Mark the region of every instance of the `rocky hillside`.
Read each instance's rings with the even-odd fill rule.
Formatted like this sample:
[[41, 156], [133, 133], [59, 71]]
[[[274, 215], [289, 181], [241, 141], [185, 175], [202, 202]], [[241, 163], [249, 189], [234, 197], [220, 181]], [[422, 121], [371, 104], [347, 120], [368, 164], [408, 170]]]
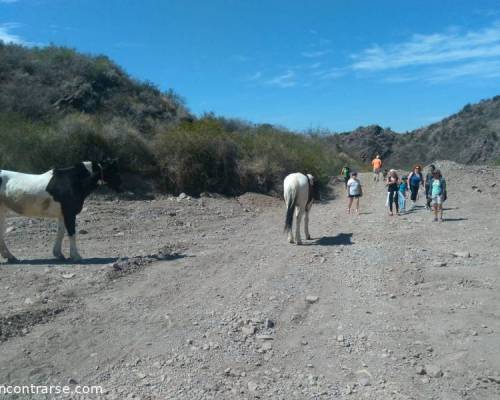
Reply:
[[394, 144], [399, 139], [400, 135], [389, 129], [384, 129], [377, 125], [371, 125], [366, 127], [360, 127], [353, 131], [328, 136], [326, 140], [338, 150], [342, 151], [363, 163], [369, 163], [375, 154], [380, 154], [384, 160], [392, 155]]
[[366, 163], [378, 152], [390, 165], [398, 167], [407, 167], [416, 162], [427, 163], [435, 159], [445, 159], [467, 164], [480, 163], [494, 163], [500, 161], [500, 95], [491, 99], [472, 105], [467, 105], [459, 112], [436, 123], [405, 134], [398, 134], [388, 129], [384, 129], [376, 125], [359, 128], [351, 132], [333, 135], [327, 139], [331, 145], [357, 158]]
[[19, 114], [31, 120], [48, 120], [75, 112], [98, 115], [102, 118], [123, 118], [132, 126], [147, 133], [160, 123], [172, 123], [191, 116], [178, 96], [171, 92], [163, 93], [150, 83], [136, 81], [105, 56], [89, 56], [64, 47], [28, 48], [21, 46], [3, 44], [0, 40], [0, 109], [2, 113], [12, 113]]
[[66, 166], [82, 160], [99, 160], [105, 157], [117, 157], [120, 161], [121, 170], [134, 178], [125, 180], [131, 192], [142, 192], [156, 190], [197, 195], [205, 191], [234, 195], [249, 191], [279, 194], [284, 176], [291, 172], [306, 171], [315, 175], [324, 186], [332, 175], [336, 175], [345, 161], [356, 166], [355, 160], [326, 148], [321, 137], [296, 133], [267, 124], [258, 125], [208, 114], [201, 116], [192, 116], [180, 97], [170, 90], [163, 92], [151, 83], [138, 81], [105, 56], [86, 55], [64, 47], [27, 48], [22, 46], [8, 45], [0, 43], [0, 168], [32, 172], [42, 172], [55, 166]]

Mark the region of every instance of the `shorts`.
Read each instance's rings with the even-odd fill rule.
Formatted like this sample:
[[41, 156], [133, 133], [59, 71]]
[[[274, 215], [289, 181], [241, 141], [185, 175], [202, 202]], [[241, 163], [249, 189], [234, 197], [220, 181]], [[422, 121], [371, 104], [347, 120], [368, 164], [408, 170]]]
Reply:
[[361, 194], [357, 194], [353, 195], [349, 194], [348, 197], [351, 198], [357, 198], [361, 197]]
[[374, 174], [379, 174], [381, 170], [381, 168], [374, 168], [373, 171]]
[[433, 205], [441, 205], [443, 202], [443, 196], [441, 195], [435, 195], [437, 196], [433, 196], [431, 199]]

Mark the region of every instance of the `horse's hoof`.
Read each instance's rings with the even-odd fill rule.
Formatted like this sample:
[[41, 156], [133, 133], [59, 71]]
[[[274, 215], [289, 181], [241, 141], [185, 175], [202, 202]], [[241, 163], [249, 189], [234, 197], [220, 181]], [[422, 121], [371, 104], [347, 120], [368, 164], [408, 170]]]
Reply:
[[7, 263], [12, 264], [20, 263], [19, 262], [19, 260], [15, 257], [9, 257], [11, 258], [7, 258]]
[[307, 235], [306, 238], [306, 240], [311, 240], [311, 236], [309, 235]]
[[297, 241], [296, 243], [297, 245], [301, 245], [304, 243], [301, 241]]
[[58, 260], [65, 260], [65, 256], [61, 253], [57, 254], [58, 253], [53, 253], [53, 256]]
[[78, 262], [82, 261], [82, 257], [79, 255], [75, 255], [70, 257], [72, 259], [70, 260], [74, 262]]

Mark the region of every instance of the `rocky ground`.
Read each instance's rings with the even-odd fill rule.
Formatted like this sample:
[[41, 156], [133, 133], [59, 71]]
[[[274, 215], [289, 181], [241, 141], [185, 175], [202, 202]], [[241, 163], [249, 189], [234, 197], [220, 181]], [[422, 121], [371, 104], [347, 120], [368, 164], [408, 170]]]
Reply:
[[429, 212], [421, 206], [401, 217], [389, 217], [384, 207], [385, 195], [383, 183], [372, 183], [370, 174], [361, 174], [364, 190], [361, 216], [345, 214], [345, 196], [313, 206], [310, 231], [314, 238], [301, 246], [289, 245], [283, 233], [284, 207], [279, 200], [251, 193], [236, 199], [204, 197], [200, 199], [161, 197], [151, 201], [90, 200], [79, 218], [79, 244], [84, 263], [57, 262], [50, 257], [56, 223], [10, 216], [7, 240], [13, 254], [24, 260], [22, 264], [0, 266], [0, 385], [59, 384], [102, 385], [104, 395], [80, 397], [110, 399], [344, 399], [500, 399], [500, 355], [499, 184], [500, 170], [489, 167], [466, 167], [448, 162], [441, 162], [450, 189], [443, 223], [433, 223]]

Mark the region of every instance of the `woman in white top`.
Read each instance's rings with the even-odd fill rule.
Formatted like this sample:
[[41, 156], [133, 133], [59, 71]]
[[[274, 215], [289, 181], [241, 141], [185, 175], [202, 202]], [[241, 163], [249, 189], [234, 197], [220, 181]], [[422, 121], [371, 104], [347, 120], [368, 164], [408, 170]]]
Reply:
[[348, 203], [348, 207], [347, 211], [350, 215], [352, 205], [355, 198], [356, 200], [356, 206], [355, 210], [358, 215], [359, 213], [359, 199], [362, 195], [362, 188], [356, 172], [351, 173], [351, 177], [347, 183]]

